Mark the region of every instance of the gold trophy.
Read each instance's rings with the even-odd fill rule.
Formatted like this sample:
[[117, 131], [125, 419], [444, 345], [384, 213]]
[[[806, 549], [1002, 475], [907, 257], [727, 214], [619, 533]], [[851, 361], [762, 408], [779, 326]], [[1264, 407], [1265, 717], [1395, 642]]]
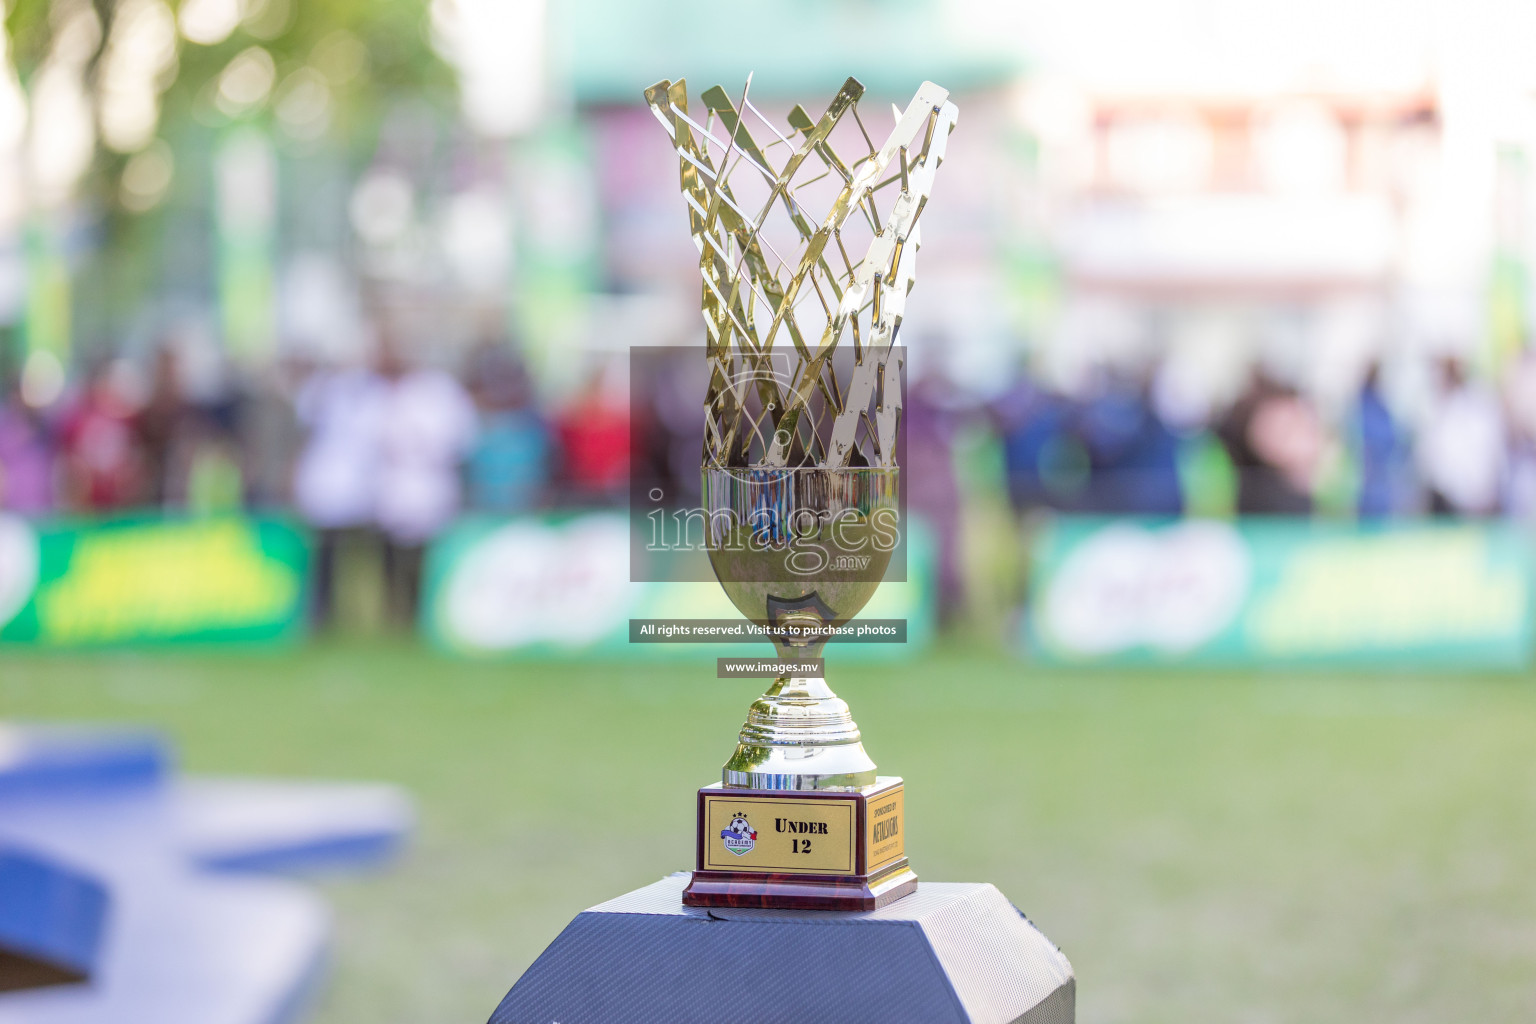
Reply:
[[903, 780], [878, 775], [851, 714], [821, 676], [797, 668], [863, 608], [885, 575], [900, 535], [901, 352], [894, 344], [915, 274], [920, 218], [958, 113], [944, 89], [925, 81], [878, 148], [858, 109], [864, 86], [850, 77], [817, 121], [796, 105], [782, 130], [751, 103], [749, 78], [738, 102], [714, 86], [691, 114], [686, 82], [661, 82], [645, 91], [646, 101], [674, 142], [701, 274], [709, 378], [702, 471], [707, 543], [714, 574], [743, 616], [770, 631], [785, 671], [753, 705], [720, 781], [698, 791], [697, 867], [682, 899], [688, 905], [840, 910], [871, 910], [914, 890], [918, 882], [904, 854]]

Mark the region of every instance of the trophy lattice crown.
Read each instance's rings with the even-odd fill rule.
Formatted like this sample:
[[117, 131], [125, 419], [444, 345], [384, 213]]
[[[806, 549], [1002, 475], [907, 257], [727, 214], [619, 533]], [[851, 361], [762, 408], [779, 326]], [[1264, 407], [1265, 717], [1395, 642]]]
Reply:
[[[647, 103], [671, 136], [680, 160], [681, 184], [699, 257], [710, 377], [706, 401], [704, 465], [782, 467], [893, 466], [901, 410], [900, 355], [891, 351], [915, 275], [921, 216], [958, 114], [945, 89], [925, 81], [904, 111], [893, 107], [897, 124], [878, 149], [857, 110], [865, 87], [849, 77], [817, 122], [798, 104], [789, 115], [787, 136], [750, 102], [750, 76], [737, 104], [718, 85], [702, 93], [703, 121], [690, 116], [686, 80], [660, 82], [645, 91]], [[852, 336], [852, 369], [845, 384], [838, 381], [832, 358], [845, 332]], [[867, 150], [847, 160], [833, 148], [837, 144]], [[820, 198], [827, 213], [815, 221], [806, 208]], [[746, 128], [749, 117], [762, 127], [760, 144]], [[794, 354], [773, 346], [787, 334]], [[817, 341], [813, 326], [819, 313], [825, 319]]]

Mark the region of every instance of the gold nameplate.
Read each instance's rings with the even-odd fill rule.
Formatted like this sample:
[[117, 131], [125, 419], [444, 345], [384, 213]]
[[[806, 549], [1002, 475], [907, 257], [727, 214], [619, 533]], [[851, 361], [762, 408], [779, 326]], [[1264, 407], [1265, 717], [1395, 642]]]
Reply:
[[903, 811], [904, 789], [901, 785], [869, 797], [866, 813], [866, 826], [867, 874], [874, 874], [884, 867], [902, 858], [904, 854]]
[[735, 796], [726, 793], [704, 795], [703, 868], [711, 870], [852, 875], [856, 866], [856, 803], [852, 800]]

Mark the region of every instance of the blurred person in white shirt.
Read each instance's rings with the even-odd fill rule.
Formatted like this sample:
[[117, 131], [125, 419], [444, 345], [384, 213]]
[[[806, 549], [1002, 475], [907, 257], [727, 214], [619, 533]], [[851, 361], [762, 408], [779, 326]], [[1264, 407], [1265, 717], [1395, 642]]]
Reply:
[[426, 545], [456, 518], [461, 508], [463, 488], [460, 469], [474, 445], [477, 426], [476, 410], [466, 390], [452, 374], [440, 369], [407, 365], [391, 336], [385, 335], [379, 350], [378, 370], [382, 385], [379, 454], [375, 495], [375, 520], [384, 537], [384, 557], [388, 612], [396, 625], [407, 626], [415, 620], [419, 604], [422, 563]]
[[1438, 515], [1486, 516], [1498, 512], [1507, 463], [1505, 424], [1498, 396], [1493, 389], [1468, 379], [1464, 363], [1457, 357], [1447, 357], [1439, 363], [1439, 390], [1431, 402], [1416, 445], [1418, 467], [1429, 492], [1431, 513]]
[[294, 501], [299, 514], [315, 530], [316, 547], [312, 619], [317, 627], [328, 626], [334, 618], [336, 568], [340, 549], [370, 531], [374, 521], [379, 471], [383, 461], [381, 439], [389, 391], [387, 382], [369, 367], [313, 370], [300, 386], [296, 398], [296, 417], [307, 434], [295, 467], [293, 486]]

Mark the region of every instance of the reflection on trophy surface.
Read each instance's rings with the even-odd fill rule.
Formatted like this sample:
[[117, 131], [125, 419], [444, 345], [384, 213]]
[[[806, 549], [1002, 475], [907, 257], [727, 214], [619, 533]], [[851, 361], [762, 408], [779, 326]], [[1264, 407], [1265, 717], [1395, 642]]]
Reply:
[[[782, 127], [763, 115], [750, 100], [750, 80], [737, 98], [716, 85], [691, 109], [685, 81], [661, 82], [646, 91], [647, 102], [674, 142], [702, 279], [701, 302], [710, 370], [702, 470], [711, 564], [735, 607], [754, 622], [790, 633], [774, 639], [781, 659], [817, 658], [827, 638], [816, 631], [845, 623], [860, 612], [881, 582], [900, 538], [901, 351], [895, 344], [921, 241], [919, 221], [958, 114], [944, 89], [926, 81], [884, 135], [858, 111], [863, 85], [849, 78], [818, 119], [796, 105]], [[858, 791], [876, 785], [876, 773], [846, 704], [819, 677], [797, 674], [792, 665], [753, 706], [723, 775], [724, 786], [764, 790]]]

